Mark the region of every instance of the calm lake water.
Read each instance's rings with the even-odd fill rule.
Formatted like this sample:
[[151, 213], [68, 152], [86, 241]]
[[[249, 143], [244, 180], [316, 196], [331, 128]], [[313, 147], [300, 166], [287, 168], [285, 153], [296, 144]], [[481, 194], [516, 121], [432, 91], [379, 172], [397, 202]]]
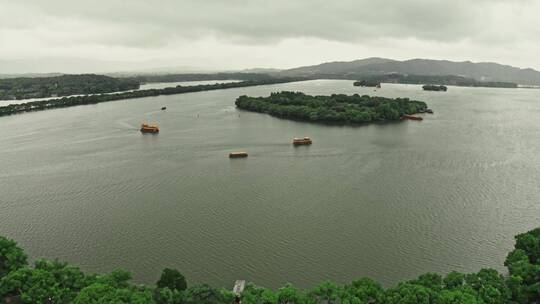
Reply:
[[[128, 100], [38, 112], [0, 118], [0, 234], [16, 239], [31, 257], [60, 258], [91, 272], [106, 272], [121, 266], [131, 271], [138, 282], [154, 283], [163, 267], [175, 267], [185, 274], [190, 282], [207, 282], [213, 285], [231, 287], [235, 279], [245, 279], [271, 288], [291, 282], [305, 288], [328, 278], [342, 283], [367, 275], [387, 285], [427, 272], [476, 271], [485, 266], [502, 270], [505, 256], [512, 247], [514, 235], [540, 225], [540, 90], [449, 87], [449, 92], [425, 92], [417, 85], [384, 85], [381, 90], [353, 87], [351, 81], [321, 80]], [[296, 90], [311, 94], [356, 93], [424, 100], [436, 113], [418, 121], [356, 127], [330, 126], [290, 121], [236, 110], [233, 101], [240, 95], [266, 95], [279, 90]], [[156, 136], [139, 134], [138, 127], [142, 121], [158, 122], [162, 132]], [[308, 147], [292, 147], [292, 137], [311, 136], [315, 143]], [[227, 153], [237, 150], [249, 151], [249, 158], [230, 160]]]

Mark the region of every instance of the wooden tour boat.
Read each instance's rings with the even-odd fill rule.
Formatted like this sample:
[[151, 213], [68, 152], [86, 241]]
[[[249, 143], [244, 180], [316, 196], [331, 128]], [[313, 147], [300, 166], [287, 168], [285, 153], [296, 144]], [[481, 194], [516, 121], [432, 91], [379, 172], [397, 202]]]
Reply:
[[422, 121], [423, 119], [422, 117], [416, 116], [405, 114], [401, 117], [402, 120], [407, 119], [411, 120]]
[[141, 124], [140, 132], [145, 133], [159, 133], [159, 128], [157, 124], [150, 124], [145, 123]]
[[311, 145], [312, 143], [312, 139], [311, 141], [310, 137], [305, 137], [303, 138], [294, 138], [293, 141], [293, 145], [297, 146], [298, 145]]
[[243, 151], [238, 151], [240, 152], [233, 152], [229, 153], [229, 158], [243, 158], [248, 157], [248, 153]]

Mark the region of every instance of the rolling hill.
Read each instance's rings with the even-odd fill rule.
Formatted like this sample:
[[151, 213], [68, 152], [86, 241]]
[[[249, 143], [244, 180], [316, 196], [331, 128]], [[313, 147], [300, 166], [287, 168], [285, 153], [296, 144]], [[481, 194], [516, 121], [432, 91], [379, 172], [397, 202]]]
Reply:
[[501, 64], [488, 62], [474, 63], [469, 61], [457, 62], [441, 60], [416, 59], [400, 61], [382, 58], [368, 58], [347, 62], [332, 62], [290, 69], [279, 72], [280, 76], [288, 76], [318, 78], [345, 78], [356, 79], [360, 75], [382, 75], [395, 73], [406, 75], [417, 75], [434, 76], [451, 75], [467, 77], [480, 81], [488, 81], [511, 82], [526, 85], [540, 85], [540, 72], [530, 68], [524, 69]]

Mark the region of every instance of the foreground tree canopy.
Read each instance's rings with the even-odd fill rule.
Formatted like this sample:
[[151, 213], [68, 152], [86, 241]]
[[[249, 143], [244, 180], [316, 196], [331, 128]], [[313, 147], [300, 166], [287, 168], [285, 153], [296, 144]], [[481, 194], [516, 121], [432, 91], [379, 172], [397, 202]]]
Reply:
[[[468, 304], [540, 303], [540, 228], [536, 229], [516, 236], [515, 249], [508, 254], [505, 263], [508, 269], [508, 274], [501, 274], [493, 269], [482, 269], [477, 273], [465, 274], [452, 271], [444, 276], [433, 273], [424, 274], [415, 279], [399, 283], [393, 287], [385, 289], [378, 283], [368, 278], [364, 278], [342, 285], [327, 281], [306, 290], [299, 289], [290, 283], [275, 291], [248, 283], [240, 299], [245, 304]], [[119, 269], [105, 275], [85, 274], [79, 268], [57, 261], [37, 260], [32, 267], [27, 264], [26, 256], [14, 241], [0, 236], [0, 300], [10, 303], [65, 303], [86, 304], [90, 303], [183, 304], [231, 304], [235, 300], [232, 292], [226, 289], [217, 289], [205, 284], [199, 285], [187, 286], [184, 276], [174, 269], [165, 269], [155, 286], [132, 284], [130, 272]]]
[[273, 93], [267, 97], [256, 97], [240, 96], [236, 101], [236, 106], [241, 109], [251, 111], [264, 113], [283, 118], [320, 122], [361, 123], [380, 121], [392, 121], [399, 120], [402, 115], [420, 113], [426, 111], [427, 107], [426, 102], [410, 100], [407, 98], [397, 98], [395, 99], [380, 97], [361, 96], [357, 94], [351, 95], [335, 94], [328, 96], [312, 96], [297, 92], [285, 92]]

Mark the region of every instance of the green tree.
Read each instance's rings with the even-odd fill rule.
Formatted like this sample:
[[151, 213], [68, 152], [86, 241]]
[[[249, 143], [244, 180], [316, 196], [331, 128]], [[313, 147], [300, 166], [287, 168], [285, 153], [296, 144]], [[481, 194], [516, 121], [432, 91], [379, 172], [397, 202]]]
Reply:
[[523, 250], [527, 255], [529, 259], [532, 264], [538, 264], [540, 257], [540, 228], [537, 228], [526, 233], [520, 234], [516, 236], [516, 243], [515, 248]]
[[519, 303], [535, 303], [540, 302], [540, 267], [539, 263], [540, 249], [540, 227], [528, 232], [517, 235], [516, 240], [515, 249], [509, 253], [505, 261], [505, 266], [507, 266], [511, 276], [507, 279], [506, 283], [510, 291], [512, 299]]
[[114, 269], [110, 274], [98, 277], [97, 281], [104, 284], [109, 285], [116, 288], [125, 288], [129, 287], [129, 282], [132, 278], [131, 273], [123, 269]]
[[187, 289], [187, 283], [185, 278], [178, 270], [174, 269], [164, 268], [160, 278], [157, 282], [157, 288], [164, 288], [166, 287], [172, 290], [176, 290], [183, 291]]
[[457, 287], [463, 286], [465, 279], [465, 275], [461, 273], [454, 271], [453, 271], [446, 275], [446, 276], [443, 280], [445, 288], [450, 289], [459, 288]]
[[60, 290], [60, 293], [63, 303], [70, 303], [76, 296], [79, 291], [93, 282], [95, 278], [86, 276], [79, 268], [70, 266], [66, 263], [63, 263], [56, 260], [52, 261], [41, 259], [35, 261], [34, 270], [42, 270], [52, 275], [56, 284]]
[[523, 280], [520, 276], [509, 276], [506, 280], [506, 285], [510, 291], [511, 293], [511, 299], [516, 303], [526, 303], [527, 297], [526, 291], [524, 286], [523, 285]]
[[202, 285], [197, 285], [187, 288], [185, 292], [185, 303], [192, 304], [216, 304], [223, 303], [228, 296], [216, 289], [211, 287], [206, 284], [200, 284]]
[[276, 304], [278, 300], [277, 295], [272, 291], [263, 287], [259, 287], [251, 283], [247, 283], [241, 296], [242, 304]]
[[155, 303], [150, 290], [145, 288], [120, 288], [106, 284], [97, 282], [83, 289], [77, 296], [73, 302], [75, 304], [108, 304], [112, 303], [119, 304], [126, 304], [130, 303], [137, 304], [151, 304]]
[[63, 293], [64, 292], [55, 279], [54, 275], [50, 272], [40, 269], [32, 269], [25, 267], [9, 273], [9, 274], [0, 280], [0, 297], [19, 296], [24, 303], [44, 303], [47, 301], [53, 301], [53, 303], [69, 303]]
[[473, 294], [461, 291], [462, 290], [443, 290], [440, 294], [439, 300], [435, 303], [440, 304], [482, 304], [484, 303], [480, 300]]
[[24, 253], [22, 249], [18, 247], [15, 241], [6, 238], [0, 235], [0, 278], [8, 274], [9, 272], [14, 271], [27, 265], [27, 257]]
[[159, 304], [179, 304], [183, 303], [184, 298], [183, 297], [183, 293], [177, 290], [172, 290], [166, 287], [164, 288], [157, 288], [155, 291], [154, 300]]
[[364, 278], [354, 281], [349, 285], [345, 285], [341, 297], [342, 301], [347, 301], [352, 304], [357, 303], [367, 303], [374, 304], [383, 303], [385, 298], [384, 295], [384, 290], [380, 284], [371, 279], [367, 278]]
[[290, 283], [287, 283], [286, 285], [279, 289], [277, 293], [278, 303], [281, 304], [294, 304], [301, 303], [301, 300], [302, 296], [300, 291]]
[[430, 290], [424, 286], [408, 283], [401, 283], [396, 287], [388, 290], [386, 294], [386, 303], [391, 304], [428, 304], [432, 303], [430, 296]]
[[506, 285], [504, 277], [495, 270], [493, 269], [481, 269], [478, 273], [465, 275], [465, 283], [478, 292], [479, 297], [486, 303], [490, 304], [501, 303], [506, 303], [511, 297], [511, 292]]
[[340, 292], [339, 286], [336, 284], [330, 281], [326, 281], [318, 285], [313, 289], [312, 294], [316, 296], [320, 300], [324, 301], [329, 304], [335, 303], [333, 302], [337, 300], [337, 299]]
[[425, 273], [427, 274], [420, 275], [417, 279], [412, 281], [411, 283], [423, 286], [432, 290], [436, 291], [440, 291], [442, 288], [443, 279], [442, 278], [439, 274], [431, 273]]
[[508, 254], [505, 260], [504, 264], [508, 269], [510, 274], [522, 277], [526, 277], [528, 272], [532, 266], [530, 262], [526, 252], [521, 249], [515, 249]]

